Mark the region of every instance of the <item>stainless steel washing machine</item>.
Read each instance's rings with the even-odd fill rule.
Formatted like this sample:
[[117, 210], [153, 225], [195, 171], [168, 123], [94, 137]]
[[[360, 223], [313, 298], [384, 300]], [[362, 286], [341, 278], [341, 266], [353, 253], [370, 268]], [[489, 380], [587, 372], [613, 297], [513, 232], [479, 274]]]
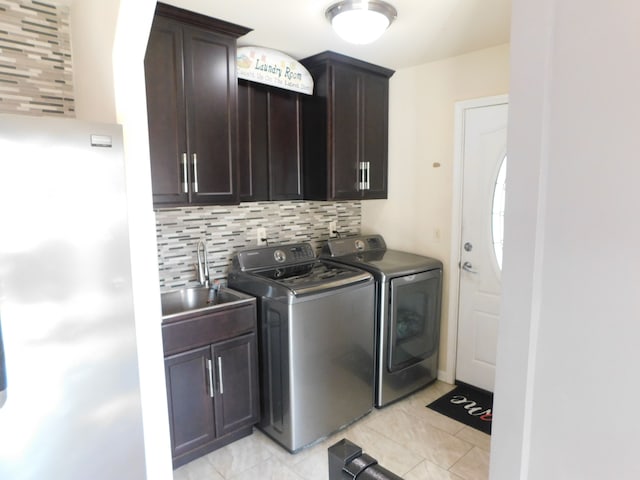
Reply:
[[374, 393], [374, 282], [371, 274], [353, 267], [317, 259], [310, 243], [301, 243], [257, 248], [240, 251], [234, 258], [228, 281], [230, 287], [252, 295], [258, 298], [261, 411], [260, 429], [291, 452], [295, 452], [324, 438], [367, 414], [373, 409]]
[[354, 266], [372, 273], [376, 283], [375, 308], [376, 321], [375, 406], [381, 407], [399, 399], [434, 381], [437, 376], [441, 314], [442, 280], [442, 262], [432, 258], [405, 252], [387, 249], [384, 239], [379, 234], [345, 238], [330, 239], [323, 249], [321, 256], [344, 265]]

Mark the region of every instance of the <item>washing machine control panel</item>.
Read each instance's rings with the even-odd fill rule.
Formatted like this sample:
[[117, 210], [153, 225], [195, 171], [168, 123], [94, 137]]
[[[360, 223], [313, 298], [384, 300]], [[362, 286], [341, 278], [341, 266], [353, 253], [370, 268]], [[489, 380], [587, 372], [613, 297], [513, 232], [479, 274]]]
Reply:
[[314, 251], [311, 245], [307, 243], [261, 247], [249, 249], [238, 252], [234, 260], [234, 264], [242, 270], [251, 270], [257, 268], [266, 268], [272, 266], [283, 266], [291, 264], [315, 260], [316, 258]]

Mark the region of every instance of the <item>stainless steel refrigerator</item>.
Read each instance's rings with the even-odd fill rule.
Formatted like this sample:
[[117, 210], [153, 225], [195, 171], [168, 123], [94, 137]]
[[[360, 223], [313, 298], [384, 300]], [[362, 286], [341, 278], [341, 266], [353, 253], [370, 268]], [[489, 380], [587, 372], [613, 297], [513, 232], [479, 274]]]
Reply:
[[91, 124], [69, 119], [0, 114], [0, 480], [117, 480], [146, 478], [135, 327], [134, 323], [124, 165], [121, 129], [116, 125]]

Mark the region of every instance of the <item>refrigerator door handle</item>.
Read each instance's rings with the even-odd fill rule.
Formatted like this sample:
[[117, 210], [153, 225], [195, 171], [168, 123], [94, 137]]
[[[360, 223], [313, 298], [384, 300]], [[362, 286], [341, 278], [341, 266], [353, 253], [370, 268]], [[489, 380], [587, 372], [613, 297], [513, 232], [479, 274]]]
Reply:
[[2, 333], [1, 318], [0, 320], [0, 409], [4, 405], [7, 395], [7, 385], [6, 366]]

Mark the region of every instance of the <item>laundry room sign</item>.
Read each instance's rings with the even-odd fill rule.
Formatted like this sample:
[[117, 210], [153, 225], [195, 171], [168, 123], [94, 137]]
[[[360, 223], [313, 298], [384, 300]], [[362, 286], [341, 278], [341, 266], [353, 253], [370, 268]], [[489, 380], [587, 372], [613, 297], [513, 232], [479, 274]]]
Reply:
[[237, 72], [238, 78], [311, 95], [313, 94], [313, 79], [307, 69], [296, 60], [279, 51], [260, 47], [249, 46], [237, 48]]

